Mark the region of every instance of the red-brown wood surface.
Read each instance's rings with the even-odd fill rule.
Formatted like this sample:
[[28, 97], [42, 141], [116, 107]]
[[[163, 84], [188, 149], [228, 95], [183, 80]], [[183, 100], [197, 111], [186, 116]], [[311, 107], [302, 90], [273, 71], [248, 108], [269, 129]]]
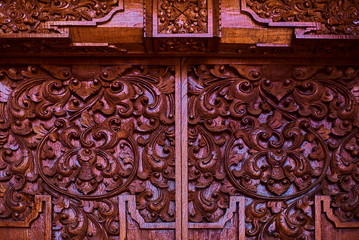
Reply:
[[308, 0], [304, 1], [260, 0], [48, 0], [4, 1], [0, 6], [0, 239], [239, 239], [356, 239], [359, 227], [359, 191], [358, 187], [359, 131], [358, 112], [359, 90], [359, 3], [354, 0]]

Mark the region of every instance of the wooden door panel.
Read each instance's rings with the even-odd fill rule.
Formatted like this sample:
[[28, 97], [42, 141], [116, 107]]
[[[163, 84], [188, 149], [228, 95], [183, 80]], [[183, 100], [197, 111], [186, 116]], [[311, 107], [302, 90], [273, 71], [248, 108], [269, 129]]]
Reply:
[[[48, 198], [46, 209], [45, 223], [36, 231], [40, 234], [43, 230], [52, 235], [44, 235], [42, 239], [137, 239], [141, 236], [145, 239], [152, 239], [156, 235], [158, 240], [174, 238], [176, 214], [176, 168], [181, 165], [176, 165], [175, 102], [175, 84], [176, 78], [174, 65], [110, 65], [70, 64], [49, 65], [39, 64], [28, 66], [1, 66], [0, 127], [1, 131], [0, 174], [1, 193], [0, 204], [2, 227], [10, 227], [33, 228], [40, 225], [36, 221], [44, 221], [41, 204], [36, 197], [41, 194]], [[1, 229], [10, 234], [15, 231], [23, 240], [33, 235], [27, 230], [21, 235], [22, 229], [7, 229]], [[141, 227], [149, 229], [174, 229], [172, 230], [142, 231]]]
[[283, 239], [346, 239], [355, 235], [359, 226], [357, 207], [358, 116], [358, 65], [344, 65], [307, 63], [290, 64], [247, 61], [221, 60], [219, 65], [216, 60], [206, 60], [202, 66], [192, 60], [181, 64], [179, 59], [161, 60], [138, 60], [126, 61], [110, 59], [101, 61], [37, 60], [31, 65], [24, 65], [25, 60], [1, 66], [0, 133], [0, 232], [5, 238], [31, 239]]
[[[204, 238], [219, 239], [230, 234], [232, 239], [315, 239], [329, 239], [331, 231], [334, 236], [343, 231], [335, 228], [355, 228], [358, 220], [357, 181], [358, 141], [358, 96], [357, 92], [358, 76], [358, 66], [332, 66], [277, 63], [251, 64], [222, 64], [207, 64], [201, 65], [190, 60], [186, 74], [187, 82], [184, 94], [187, 98], [187, 115], [188, 123], [185, 127], [188, 134], [184, 158], [187, 160], [188, 206], [182, 210], [188, 212], [188, 226], [194, 223], [203, 224], [203, 228], [198, 231], [189, 230], [189, 238], [196, 239]], [[243, 223], [238, 225], [236, 214], [223, 230], [212, 230], [211, 225], [220, 221], [227, 213], [233, 196], [245, 198], [243, 214], [239, 218]], [[316, 204], [316, 197], [328, 197], [327, 209], [338, 223], [326, 232], [327, 227], [315, 218]], [[235, 230], [245, 228], [244, 233], [239, 235]], [[352, 229], [342, 236], [353, 236]], [[323, 231], [322, 236], [318, 235], [318, 231]], [[230, 225], [232, 232], [227, 230]]]

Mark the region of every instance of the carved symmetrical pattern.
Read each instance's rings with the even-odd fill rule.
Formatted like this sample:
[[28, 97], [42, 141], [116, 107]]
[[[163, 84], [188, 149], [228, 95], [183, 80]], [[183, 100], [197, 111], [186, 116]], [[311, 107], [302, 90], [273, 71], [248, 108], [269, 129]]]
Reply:
[[158, 33], [172, 34], [191, 33], [208, 33], [208, 17], [207, 0], [158, 0]]
[[264, 19], [270, 19], [274, 22], [316, 22], [321, 23], [323, 27], [319, 30], [316, 30], [315, 33], [320, 34], [340, 34], [359, 35], [359, 5], [357, 1], [353, 0], [308, 0], [304, 1], [298, 0], [293, 1], [279, 0], [266, 0], [262, 1], [254, 0], [246, 0], [247, 5], [260, 17]]
[[206, 39], [201, 39], [181, 38], [171, 38], [167, 39], [162, 39], [158, 40], [158, 51], [161, 52], [170, 52], [185, 53], [202, 52], [206, 52], [207, 50], [208, 40]]
[[250, 239], [312, 239], [314, 235], [314, 195], [327, 195], [331, 197], [331, 206], [334, 210], [335, 215], [343, 221], [359, 221], [359, 167], [359, 120], [358, 116], [359, 84], [358, 67], [314, 66], [282, 65], [205, 65], [190, 67], [188, 77], [188, 106], [189, 124], [188, 137], [189, 197], [189, 220], [193, 222], [216, 222], [224, 213], [229, 203], [229, 197], [233, 195], [241, 195], [246, 197], [246, 236]]
[[47, 33], [51, 30], [43, 28], [42, 24], [47, 21], [90, 21], [97, 18], [101, 18], [105, 16], [113, 9], [118, 6], [119, 2], [118, 0], [58, 0], [54, 1], [48, 0], [29, 0], [25, 1], [19, 0], [4, 0], [0, 5], [0, 21], [1, 31], [4, 33]]
[[2, 67], [0, 73], [0, 220], [22, 221], [31, 211], [34, 204], [34, 195], [49, 194], [53, 197], [53, 237], [65, 239], [81, 239], [85, 238], [106, 239], [114, 235], [119, 236], [118, 195], [123, 193], [136, 195], [137, 208], [146, 222], [172, 222], [175, 216], [174, 195], [175, 162], [174, 155], [174, 67], [124, 66], [57, 66], [44, 65], [36, 66], [9, 68]]

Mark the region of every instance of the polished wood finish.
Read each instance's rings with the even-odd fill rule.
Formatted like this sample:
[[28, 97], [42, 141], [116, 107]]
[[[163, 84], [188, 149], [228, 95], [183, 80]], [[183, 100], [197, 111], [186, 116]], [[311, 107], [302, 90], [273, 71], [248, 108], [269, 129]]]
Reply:
[[[25, 2], [18, 0], [16, 1], [5, 1], [0, 8], [2, 33], [0, 31], [0, 40], [1, 54], [7, 56], [26, 55], [51, 56], [55, 54], [59, 56], [79, 55], [110, 56], [152, 55], [156, 54], [189, 55], [194, 53], [198, 55], [235, 56], [239, 57], [263, 55], [274, 56], [307, 56], [320, 53], [322, 57], [345, 56], [359, 49], [355, 43], [358, 38], [358, 5], [354, 0], [334, 1], [297, 1], [269, 0], [264, 1], [246, 0], [203, 0], [189, 1], [137, 0], [127, 1], [123, 0], [95, 1], [81, 0], [77, 1], [63, 0], [55, 2], [34, 0]], [[338, 50], [338, 44], [346, 50]]]
[[353, 0], [332, 1], [242, 0], [49, 0], [6, 1], [0, 3], [0, 239], [257, 239], [355, 239], [359, 228], [358, 179], [359, 137], [358, 130], [359, 72], [359, 4]]

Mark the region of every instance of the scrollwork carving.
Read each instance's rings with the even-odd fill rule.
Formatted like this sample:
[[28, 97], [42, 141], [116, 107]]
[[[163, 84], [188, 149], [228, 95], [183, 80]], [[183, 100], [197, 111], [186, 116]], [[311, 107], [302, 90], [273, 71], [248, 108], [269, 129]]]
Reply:
[[60, 0], [56, 1], [44, 0], [37, 0], [25, 1], [17, 0], [15, 1], [4, 1], [0, 6], [0, 25], [3, 33], [47, 33], [56, 31], [54, 30], [50, 30], [43, 27], [43, 23], [47, 21], [92, 21], [90, 20], [101, 18], [107, 15], [113, 9], [119, 6], [119, 0], [113, 0], [97, 1], [91, 0]]
[[314, 30], [315, 34], [325, 34], [358, 35], [359, 27], [359, 20], [358, 15], [359, 11], [359, 7], [356, 1], [350, 0], [343, 0], [339, 1], [327, 0], [288, 1], [280, 0], [268, 0], [264, 1], [250, 0], [246, 0], [246, 5], [256, 14], [263, 19], [269, 19], [274, 22], [278, 23], [283, 22], [316, 22], [322, 25], [321, 29]]
[[174, 92], [174, 68], [170, 66], [116, 66], [76, 65], [70, 66], [36, 65], [36, 66], [9, 68], [2, 67], [0, 71], [0, 129], [1, 135], [0, 146], [0, 218], [19, 221], [31, 212], [35, 195], [50, 194], [53, 198], [54, 219], [53, 224], [53, 237], [65, 239], [92, 237], [103, 239], [119, 235], [119, 225], [118, 194], [131, 194], [136, 196], [137, 208], [146, 222], [173, 222], [175, 217], [174, 189], [175, 177]]
[[216, 222], [228, 206], [229, 196], [238, 195], [246, 196], [246, 237], [260, 239], [312, 239], [314, 235], [314, 195], [319, 194], [330, 195], [335, 214], [343, 221], [358, 221], [357, 190], [358, 132], [358, 118], [357, 85], [359, 80], [357, 67], [313, 66], [297, 66], [284, 64], [280, 65], [206, 65], [190, 67], [188, 75], [188, 99], [189, 129], [188, 133], [189, 219], [194, 222]]

